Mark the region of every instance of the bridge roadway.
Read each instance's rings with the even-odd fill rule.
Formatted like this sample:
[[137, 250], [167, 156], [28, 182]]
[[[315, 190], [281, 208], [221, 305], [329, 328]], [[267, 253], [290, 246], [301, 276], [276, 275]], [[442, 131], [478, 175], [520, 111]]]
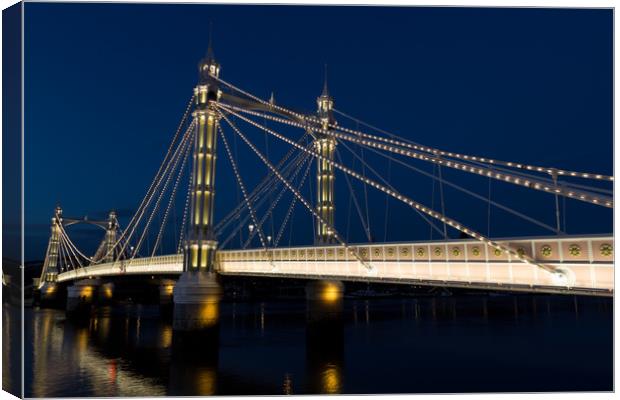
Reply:
[[[311, 279], [332, 279], [346, 281], [359, 281], [501, 290], [612, 296], [614, 284], [613, 237], [609, 235], [592, 235], [588, 236], [572, 236], [504, 239], [496, 242], [504, 243], [546, 265], [561, 268], [569, 272], [569, 280], [562, 279], [538, 267], [515, 260], [509, 255], [486, 246], [477, 241], [466, 239], [461, 240], [352, 245], [373, 268], [369, 270], [341, 246], [313, 246], [270, 249], [271, 261], [265, 249], [233, 250], [221, 250], [217, 252], [216, 266], [219, 273], [224, 275]], [[182, 273], [182, 253], [94, 265], [58, 274], [58, 282], [105, 276], [177, 274]]]

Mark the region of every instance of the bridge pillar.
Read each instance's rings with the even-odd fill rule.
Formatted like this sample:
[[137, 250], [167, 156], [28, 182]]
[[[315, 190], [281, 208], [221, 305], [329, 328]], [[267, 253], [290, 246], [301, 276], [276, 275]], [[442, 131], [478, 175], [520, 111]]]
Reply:
[[[316, 243], [321, 244], [329, 244], [334, 242], [334, 233], [332, 229], [334, 225], [334, 214], [335, 210], [334, 193], [334, 189], [335, 173], [333, 165], [327, 161], [333, 161], [336, 148], [336, 141], [333, 137], [323, 133], [318, 133], [314, 143], [315, 151], [322, 156], [322, 159], [317, 159], [317, 214], [321, 217], [317, 219]], [[327, 78], [325, 77], [324, 87], [321, 96], [317, 98], [318, 113], [323, 129], [326, 130], [330, 129], [328, 124], [334, 124], [335, 120], [333, 116], [333, 100], [328, 91], [327, 86]]]
[[173, 329], [176, 331], [205, 331], [209, 330], [216, 331], [219, 329], [219, 304], [222, 297], [223, 291], [215, 273], [185, 272], [181, 276], [174, 289], [174, 312]]
[[67, 303], [66, 310], [68, 314], [76, 315], [81, 314], [89, 314], [92, 306], [97, 297], [98, 289], [101, 284], [101, 281], [97, 279], [83, 279], [75, 282], [71, 285], [67, 287]]
[[109, 263], [114, 261], [114, 248], [116, 244], [117, 239], [118, 223], [115, 211], [110, 211], [108, 218], [108, 224], [106, 230], [106, 236], [105, 240], [106, 244], [106, 251], [104, 257], [104, 262]]
[[58, 284], [54, 282], [44, 282], [42, 286], [41, 286], [39, 290], [39, 294], [40, 304], [42, 307], [51, 306], [58, 302], [60, 295], [60, 288]]
[[59, 290], [56, 282], [59, 271], [59, 257], [60, 239], [62, 219], [62, 208], [57, 205], [54, 215], [51, 220], [51, 233], [44, 263], [40, 280], [42, 284], [39, 288], [41, 305], [49, 305], [55, 303], [59, 297]]
[[190, 206], [190, 220], [187, 237], [184, 247], [184, 272], [174, 288], [173, 329], [178, 332], [207, 330], [216, 328], [219, 312], [219, 302], [222, 292], [214, 267], [217, 243], [213, 230], [213, 220], [217, 134], [219, 119], [215, 106], [209, 102], [219, 100], [221, 93], [218, 87], [218, 82], [214, 77], [218, 77], [220, 67], [214, 58], [210, 45], [207, 55], [199, 64], [199, 84], [195, 89], [195, 110], [193, 114], [195, 122], [195, 136], [193, 158], [193, 187]]

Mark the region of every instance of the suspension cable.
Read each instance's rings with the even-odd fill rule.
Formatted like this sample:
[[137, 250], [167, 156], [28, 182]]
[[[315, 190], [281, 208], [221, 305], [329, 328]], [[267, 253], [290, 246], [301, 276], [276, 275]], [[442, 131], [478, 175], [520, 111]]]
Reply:
[[[390, 145], [379, 143], [375, 141], [363, 139], [331, 130], [327, 130], [316, 126], [314, 130], [336, 138], [342, 139], [363, 145], [368, 147], [372, 147], [417, 159], [438, 164], [466, 172], [491, 177], [498, 180], [540, 191], [553, 194], [555, 193], [578, 200], [609, 208], [613, 208], [613, 201], [611, 198], [573, 189], [567, 190], [557, 186], [550, 185], [533, 177], [526, 179], [512, 175], [512, 174], [493, 172], [488, 167], [479, 167], [466, 163], [451, 161], [435, 156], [425, 154]], [[262, 113], [259, 113], [227, 104], [217, 103], [227, 111], [234, 110], [260, 117], [266, 116], [268, 119], [304, 129], [308, 128], [307, 124], [300, 123]], [[382, 138], [383, 141], [389, 141], [393, 139]], [[353, 132], [357, 132], [343, 128], [341, 129]], [[365, 135], [374, 137], [374, 135], [363, 134]]]
[[471, 196], [485, 202], [534, 224], [551, 231], [557, 233], [556, 229], [549, 225], [530, 217], [502, 204], [484, 197], [459, 185], [441, 178], [436, 177], [434, 174], [431, 174], [401, 160], [392, 157], [388, 154], [382, 153], [373, 149], [368, 149], [383, 157], [390, 158], [395, 162], [407, 168], [433, 179], [433, 181], [441, 182], [447, 185]]
[[66, 249], [64, 243], [63, 243], [59, 241], [59, 252], [60, 258], [59, 256], [59, 261], [62, 260], [64, 264], [64, 269], [62, 266], [60, 270], [62, 273], [66, 268], [67, 272], [69, 268], [69, 263], [67, 262], [67, 258]]
[[173, 204], [178, 186], [185, 171], [185, 166], [188, 158], [191, 151], [191, 140], [194, 134], [190, 134], [188, 140], [188, 145], [186, 145], [185, 153], [182, 157], [183, 160], [179, 169], [177, 173], [178, 174], [170, 195], [169, 201], [165, 211], [163, 220], [160, 227], [153, 249], [151, 253], [151, 258], [154, 257], [156, 250], [159, 246], [163, 236], [164, 228], [166, 225], [171, 207]]
[[[262, 227], [268, 217], [273, 215], [273, 211], [287, 190], [286, 187], [282, 187], [282, 188], [275, 200], [270, 205], [265, 214], [258, 223]], [[301, 151], [293, 174], [288, 178], [292, 181], [297, 177], [302, 168], [304, 163], [311, 157]], [[244, 250], [250, 244], [255, 234], [254, 232], [251, 232], [243, 245]], [[288, 175], [283, 173], [283, 177], [284, 176]], [[274, 188], [278, 186], [274, 186]]]
[[[284, 220], [279, 230], [274, 242], [274, 246], [277, 247], [282, 235], [293, 212], [294, 208], [296, 204], [297, 199], [294, 195], [293, 198], [288, 209]], [[310, 169], [312, 165], [312, 162], [308, 162], [307, 166], [298, 186], [297, 190], [301, 192], [303, 186], [308, 175]], [[290, 180], [293, 182], [294, 178]], [[309, 159], [312, 158], [308, 155]]]
[[[137, 255], [146, 236], [149, 228], [154, 216], [158, 209], [164, 194], [171, 180], [173, 173], [176, 169], [180, 156], [184, 152], [184, 147], [190, 145], [188, 138], [191, 136], [191, 129], [188, 129], [167, 166], [166, 166], [162, 175], [162, 181], [165, 176], [165, 181], [153, 209], [150, 214], [145, 226], [133, 252], [132, 253], [131, 260]], [[153, 195], [159, 187], [161, 183], [161, 181], [155, 188]], [[133, 231], [130, 235], [130, 238], [133, 234]], [[134, 231], [135, 233], [135, 226]]]
[[[216, 102], [215, 104], [220, 116], [225, 119], [228, 123], [239, 136], [254, 152], [268, 168], [272, 170], [283, 183], [299, 200], [319, 221], [330, 229], [335, 239], [352, 255], [363, 265], [369, 270], [373, 270], [372, 266], [360, 257], [355, 249], [350, 247], [344, 242], [336, 229], [325, 221], [313, 208], [307, 201], [275, 168], [264, 156], [247, 138], [219, 109]], [[302, 149], [310, 154], [315, 153], [306, 149], [302, 146], [298, 145], [300, 149]], [[295, 143], [292, 139], [289, 143]]]
[[[239, 231], [244, 228], [249, 218], [249, 214], [243, 219], [222, 243], [221, 248], [225, 247], [228, 242], [234, 238]], [[274, 202], [270, 206], [259, 222], [260, 225], [262, 226], [283, 195], [286, 191], [286, 187], [283, 187], [280, 193]], [[259, 207], [267, 201], [267, 196], [262, 196], [262, 193], [266, 192], [269, 188], [267, 185], [264, 189], [257, 193], [255, 197], [250, 196], [250, 198], [257, 199], [256, 206]], [[287, 165], [283, 171], [285, 177], [290, 171], [292, 166], [297, 165], [301, 159], [309, 157], [306, 153], [300, 152], [295, 159], [294, 164]], [[240, 246], [245, 249], [249, 245], [255, 234], [254, 230], [248, 235], [248, 239]], [[278, 180], [272, 187], [276, 188], [280, 185], [280, 181], [274, 176], [274, 179]], [[221, 228], [222, 232], [233, 220], [232, 218], [231, 221]], [[239, 207], [243, 205], [242, 203]], [[241, 212], [241, 208], [239, 212]]]
[[[385, 185], [390, 189], [395, 190], [390, 183], [381, 176], [373, 167], [366, 163], [364, 159], [360, 158], [345, 142], [337, 141], [342, 145], [358, 159], [364, 165]], [[418, 210], [413, 210], [427, 223], [441, 235], [444, 239], [447, 238], [446, 234], [439, 229], [428, 217]], [[366, 178], [366, 175], [362, 173], [362, 177]], [[374, 151], [374, 149], [370, 149], [368, 150]]]
[[470, 161], [479, 161], [487, 164], [502, 165], [508, 167], [526, 170], [530, 171], [543, 172], [550, 174], [554, 171], [559, 175], [589, 179], [613, 181], [615, 177], [599, 174], [578, 172], [547, 167], [529, 165], [521, 163], [504, 161], [483, 157], [467, 155], [445, 151], [438, 149], [422, 145], [376, 127], [348, 115], [338, 110], [334, 109], [333, 111], [350, 119], [377, 131], [385, 134], [404, 143], [408, 143], [408, 147], [434, 154]]
[[[554, 170], [559, 175], [591, 179], [613, 181], [614, 177], [601, 174], [587, 173], [572, 171], [561, 169], [536, 166], [520, 163], [496, 160], [491, 158], [465, 155], [457, 153], [449, 152], [421, 145], [414, 142], [383, 138], [379, 136], [369, 135], [377, 140], [399, 145], [437, 155], [464, 160], [480, 161], [485, 163], [502, 165], [514, 168], [546, 173], [551, 174]], [[215, 79], [234, 90], [239, 92], [266, 106], [276, 109], [283, 113], [288, 114], [305, 121], [319, 122], [317, 118], [313, 116], [308, 116], [298, 113], [286, 108], [273, 104], [235, 86], [214, 75], [210, 75]], [[368, 135], [361, 132], [356, 132], [334, 124], [328, 124], [332, 129], [338, 129], [361, 136]], [[389, 134], [393, 137], [398, 137], [397, 135]], [[370, 126], [368, 123], [364, 125]]]
[[79, 256], [83, 257], [87, 262], [89, 260], [88, 257], [84, 256], [75, 246], [71, 241], [66, 234], [62, 228], [59, 236], [59, 240], [64, 241], [65, 245], [66, 245], [70, 252], [74, 257], [75, 260], [80, 267], [83, 267], [83, 265], [80, 261]]
[[[306, 149], [302, 150], [312, 155], [319, 160], [324, 161], [359, 180], [363, 180], [368, 184], [373, 187], [388, 194], [402, 202], [427, 214], [434, 218], [439, 220], [485, 244], [508, 254], [520, 261], [540, 268], [551, 273], [563, 273], [558, 269], [550, 265], [542, 264], [524, 254], [520, 254], [507, 245], [496, 242], [473, 230], [453, 219], [441, 214], [436, 211], [425, 206], [414, 200], [371, 179], [362, 177], [360, 174], [313, 151]], [[293, 141], [278, 133], [238, 114], [232, 111], [228, 110], [227, 111], [254, 126], [264, 130], [283, 141], [301, 149], [301, 146], [296, 145]]]
[[[370, 231], [369, 226], [367, 226], [359, 204], [349, 177], [349, 176], [345, 174], [345, 180], [351, 195], [349, 203], [353, 202], [354, 204], [364, 231], [369, 242], [372, 242], [372, 239]], [[336, 156], [341, 164], [342, 163], [342, 159], [339, 151], [336, 148]], [[349, 205], [349, 218], [350, 216], [350, 203]], [[348, 229], [347, 227], [347, 237], [348, 235]]]
[[64, 236], [73, 252], [79, 254], [86, 262], [90, 261], [90, 258], [82, 253], [75, 245], [70, 239], [64, 228], [61, 223], [59, 224], [61, 236]]
[[221, 137], [228, 157], [230, 162], [239, 187], [241, 191], [249, 213], [253, 223], [256, 227], [262, 247], [267, 251], [267, 244], [264, 233], [262, 229], [258, 224], [254, 209], [248, 195], [247, 191], [240, 174], [236, 163], [233, 157], [229, 147], [228, 142], [222, 128], [218, 124], [218, 130]]
[[[185, 111], [164, 157], [147, 191], [138, 208], [127, 225], [127, 229], [126, 232], [130, 230], [130, 228], [135, 221], [139, 212], [144, 205], [151, 192], [154, 188], [155, 183], [160, 181], [160, 175], [169, 158], [171, 154], [180, 132], [186, 120], [192, 105], [194, 99], [194, 95], [193, 93], [186, 107]], [[113, 247], [116, 247], [122, 238], [119, 238], [117, 242]], [[191, 129], [191, 126], [187, 129]]]
[[190, 172], [188, 172], [189, 175], [187, 192], [186, 197], [184, 208], [182, 223], [180, 233], [179, 240], [177, 248], [177, 254], [180, 254], [183, 248], [183, 244], [186, 226], [189, 207], [189, 203], [191, 195], [193, 184], [193, 174]]
[[[263, 189], [267, 188], [271, 185], [273, 181], [278, 181], [271, 172], [266, 176], [265, 176], [261, 182], [255, 187], [250, 195], [252, 199], [259, 194]], [[227, 225], [229, 220], [235, 217], [240, 211], [243, 207], [243, 203], [240, 203], [228, 214], [217, 224], [215, 225], [214, 230], [216, 233], [221, 231], [223, 226]], [[279, 169], [282, 169], [284, 165], [289, 159], [295, 151], [295, 148], [290, 148], [283, 158], [282, 158], [275, 167]], [[307, 135], [306, 131], [297, 142], [301, 142]], [[236, 135], [232, 137], [236, 140]], [[302, 154], [298, 154], [299, 157]]]

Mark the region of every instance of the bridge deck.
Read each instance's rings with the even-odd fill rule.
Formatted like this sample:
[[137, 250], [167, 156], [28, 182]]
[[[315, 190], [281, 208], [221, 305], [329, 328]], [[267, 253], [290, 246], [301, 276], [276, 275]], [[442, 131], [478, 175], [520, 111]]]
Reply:
[[[499, 241], [549, 266], [560, 267], [569, 271], [570, 281], [565, 281], [538, 267], [512, 259], [510, 255], [500, 252], [472, 240], [357, 245], [359, 253], [373, 268], [368, 269], [340, 246], [324, 246], [281, 248], [266, 251], [262, 249], [240, 250], [222, 250], [217, 253], [218, 272], [226, 275], [282, 277], [310, 279], [323, 279], [328, 278], [346, 281], [361, 281], [493, 289], [538, 292], [582, 293], [604, 295], [613, 295], [613, 238], [609, 236], [568, 236], [564, 237], [524, 239], [511, 239]], [[58, 282], [90, 277], [130, 274], [180, 274], [182, 270], [182, 255], [169, 255], [92, 266], [62, 273], [58, 277]]]

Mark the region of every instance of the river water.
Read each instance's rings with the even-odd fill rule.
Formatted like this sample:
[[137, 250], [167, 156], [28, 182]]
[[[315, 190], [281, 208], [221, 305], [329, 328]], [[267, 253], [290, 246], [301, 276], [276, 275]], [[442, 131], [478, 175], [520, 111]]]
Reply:
[[[461, 295], [429, 298], [345, 299], [341, 324], [319, 328], [307, 322], [306, 303], [302, 300], [225, 303], [221, 306], [219, 339], [212, 339], [192, 350], [180, 349], [174, 345], [171, 320], [160, 317], [158, 307], [133, 305], [102, 308], [91, 318], [80, 320], [67, 319], [62, 310], [30, 308], [25, 310], [25, 393], [26, 397], [81, 396], [118, 396], [346, 393], [447, 393], [451, 392], [612, 390], [613, 344], [612, 299], [545, 295]], [[15, 340], [3, 342], [4, 356], [18, 366], [19, 348]], [[7, 323], [18, 322], [19, 309], [4, 305], [4, 334], [8, 333]]]

